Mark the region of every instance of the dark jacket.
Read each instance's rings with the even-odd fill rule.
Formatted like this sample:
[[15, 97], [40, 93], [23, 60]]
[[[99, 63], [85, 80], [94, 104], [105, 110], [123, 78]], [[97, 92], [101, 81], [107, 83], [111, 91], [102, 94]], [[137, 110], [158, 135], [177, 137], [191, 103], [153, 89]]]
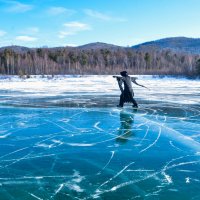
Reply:
[[125, 76], [127, 77], [120, 77], [118, 78], [118, 82], [120, 89], [122, 93], [124, 102], [132, 102], [132, 101], [134, 94], [132, 87], [132, 81], [133, 81], [131, 77], [129, 76]]

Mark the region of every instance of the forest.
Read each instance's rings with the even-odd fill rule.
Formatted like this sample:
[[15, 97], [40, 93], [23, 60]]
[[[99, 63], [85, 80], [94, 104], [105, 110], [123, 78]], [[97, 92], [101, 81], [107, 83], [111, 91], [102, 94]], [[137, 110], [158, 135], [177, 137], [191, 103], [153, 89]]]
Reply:
[[131, 74], [142, 74], [175, 75], [191, 75], [191, 76], [200, 74], [200, 55], [173, 51], [168, 49], [159, 49], [153, 48], [146, 50], [134, 49], [130, 47], [125, 48], [121, 47], [89, 48], [72, 47], [44, 48], [29, 48], [13, 46], [0, 48], [0, 74], [11, 75], [18, 75], [22, 76], [27, 75], [41, 75], [48, 74], [46, 75], [69, 74], [114, 74], [118, 73], [122, 70], [126, 70]]

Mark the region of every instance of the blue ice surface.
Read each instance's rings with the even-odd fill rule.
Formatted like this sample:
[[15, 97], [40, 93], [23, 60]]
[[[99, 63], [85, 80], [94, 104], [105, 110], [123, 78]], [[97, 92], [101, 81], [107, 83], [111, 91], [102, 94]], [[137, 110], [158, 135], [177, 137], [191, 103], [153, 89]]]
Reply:
[[[150, 101], [138, 100], [140, 107], [134, 110], [128, 103], [123, 109], [116, 108], [114, 103], [117, 103], [119, 97], [114, 95], [98, 98], [91, 95], [82, 97], [82, 101], [87, 99], [85, 104], [76, 104], [72, 102], [59, 101], [60, 97], [55, 97], [47, 99], [21, 99], [13, 98], [7, 100], [2, 91], [2, 99], [6, 100], [1, 102], [0, 111], [0, 199], [4, 200], [47, 199], [114, 199], [118, 200], [125, 199], [135, 199], [160, 200], [176, 199], [187, 200], [192, 199], [196, 200], [200, 199], [200, 105], [192, 105], [172, 103], [161, 101]], [[87, 106], [88, 99], [99, 102], [94, 105]], [[48, 103], [55, 99], [59, 100], [56, 104]]]

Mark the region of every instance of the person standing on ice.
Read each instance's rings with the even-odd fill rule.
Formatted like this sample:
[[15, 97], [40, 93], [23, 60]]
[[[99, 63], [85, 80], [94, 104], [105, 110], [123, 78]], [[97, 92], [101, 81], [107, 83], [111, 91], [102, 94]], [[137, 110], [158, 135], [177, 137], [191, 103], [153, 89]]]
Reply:
[[[118, 107], [123, 107], [124, 103], [128, 102], [133, 103], [133, 107], [137, 108], [139, 106], [134, 98], [134, 93], [132, 87], [132, 82], [137, 85], [143, 87], [147, 88], [146, 87], [137, 83], [136, 80], [138, 78], [134, 77], [130, 77], [127, 72], [128, 71], [122, 71], [121, 73], [120, 71], [121, 77], [117, 76], [112, 76], [115, 78], [117, 78], [118, 84], [121, 91], [120, 99]], [[124, 88], [123, 86], [124, 84]]]

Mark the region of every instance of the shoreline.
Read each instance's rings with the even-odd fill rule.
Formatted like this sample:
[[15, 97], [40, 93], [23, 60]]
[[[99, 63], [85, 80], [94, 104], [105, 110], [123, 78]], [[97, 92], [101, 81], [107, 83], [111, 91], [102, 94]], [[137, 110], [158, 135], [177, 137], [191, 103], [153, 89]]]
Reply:
[[[69, 77], [70, 78], [75, 77], [73, 78], [86, 77], [107, 77], [112, 76], [117, 74], [114, 74], [78, 74], [59, 74], [55, 75], [45, 74], [36, 74], [20, 76], [21, 75], [8, 75], [0, 74], [0, 81], [1, 79], [18, 78], [23, 80], [26, 79], [31, 79], [36, 78], [45, 79], [53, 79], [65, 77], [65, 78]], [[176, 79], [196, 80], [200, 80], [200, 76], [196, 76], [180, 75], [163, 75], [155, 74], [157, 75], [145, 74], [130, 74], [130, 76], [137, 77], [145, 78], [160, 79], [165, 79], [169, 78]]]

